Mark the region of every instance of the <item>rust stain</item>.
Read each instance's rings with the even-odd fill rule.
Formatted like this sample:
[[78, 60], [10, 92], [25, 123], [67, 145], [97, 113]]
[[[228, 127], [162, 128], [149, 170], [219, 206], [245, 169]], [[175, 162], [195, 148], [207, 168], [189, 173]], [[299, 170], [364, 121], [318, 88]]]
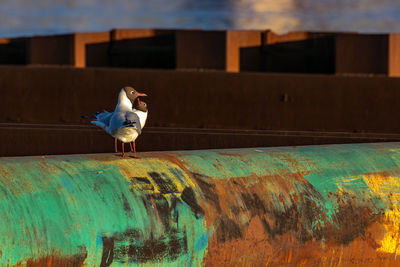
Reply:
[[295, 202], [297, 203], [298, 202], [298, 198], [297, 194], [294, 194], [293, 197]]
[[56, 256], [52, 255], [33, 260], [34, 259], [28, 259], [26, 262], [26, 266], [24, 263], [24, 266], [29, 267], [56, 267], [54, 266], [61, 267], [78, 267], [83, 266], [85, 260], [87, 255], [83, 254], [84, 255], [76, 255], [68, 258], [64, 257]]
[[[246, 178], [247, 187], [243, 185], [245, 180], [240, 178], [231, 179], [229, 182], [212, 179], [207, 179], [218, 196], [218, 204], [221, 208], [222, 215], [214, 205], [204, 206], [207, 219], [211, 221], [216, 220], [220, 216], [226, 216], [225, 228], [216, 228], [217, 234], [211, 239], [207, 257], [206, 266], [252, 266], [249, 262], [258, 262], [270, 266], [279, 266], [283, 263], [304, 266], [321, 266], [328, 265], [337, 266], [344, 261], [345, 265], [360, 264], [366, 264], [365, 266], [379, 266], [384, 263], [398, 263], [391, 259], [375, 252], [378, 245], [375, 240], [382, 238], [376, 233], [381, 233], [383, 229], [378, 220], [383, 220], [383, 214], [373, 214], [368, 202], [363, 206], [358, 206], [357, 197], [346, 192], [332, 194], [340, 205], [334, 221], [347, 226], [338, 230], [335, 225], [323, 225], [318, 221], [315, 229], [308, 234], [301, 230], [306, 222], [313, 220], [316, 214], [322, 214], [316, 201], [310, 200], [303, 197], [304, 203], [303, 207], [309, 210], [298, 211], [289, 207], [299, 203], [289, 191], [288, 179], [284, 179], [280, 176], [268, 179], [273, 184], [259, 184], [255, 178], [252, 183]], [[265, 205], [273, 200], [273, 193], [270, 189], [279, 184], [279, 194], [276, 198], [285, 210], [282, 217], [275, 213], [271, 217], [271, 212], [277, 208], [277, 204], [273, 205]], [[360, 248], [375, 251], [370, 258], [362, 260], [363, 252], [354, 256], [354, 252]], [[218, 237], [218, 233], [223, 236], [227, 231], [238, 234], [233, 236]], [[325, 242], [321, 243], [322, 232], [328, 238]], [[238, 199], [244, 205], [237, 207], [231, 205], [238, 202]], [[237, 247], [241, 248], [241, 254], [234, 253]], [[310, 216], [309, 218], [298, 218], [299, 214]], [[340, 258], [336, 255], [343, 250]], [[242, 213], [240, 218], [235, 215]]]

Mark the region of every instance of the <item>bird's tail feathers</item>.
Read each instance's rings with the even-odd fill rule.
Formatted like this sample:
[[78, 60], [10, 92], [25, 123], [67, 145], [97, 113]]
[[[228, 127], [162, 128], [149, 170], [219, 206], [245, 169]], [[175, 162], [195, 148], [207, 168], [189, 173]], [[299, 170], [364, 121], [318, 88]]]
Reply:
[[84, 119], [88, 119], [92, 120], [96, 119], [96, 117], [92, 115], [82, 115], [81, 118]]
[[92, 120], [91, 123], [105, 130], [107, 130], [106, 127], [107, 129], [107, 124], [106, 126], [103, 122], [96, 120]]
[[105, 109], [103, 112], [97, 112], [94, 114], [96, 118], [96, 119], [101, 120], [106, 117], [110, 115], [110, 112], [106, 111]]
[[85, 119], [96, 120], [100, 120], [106, 116], [107, 116], [111, 113], [105, 110], [102, 112], [96, 112], [92, 115], [82, 115], [81, 118]]

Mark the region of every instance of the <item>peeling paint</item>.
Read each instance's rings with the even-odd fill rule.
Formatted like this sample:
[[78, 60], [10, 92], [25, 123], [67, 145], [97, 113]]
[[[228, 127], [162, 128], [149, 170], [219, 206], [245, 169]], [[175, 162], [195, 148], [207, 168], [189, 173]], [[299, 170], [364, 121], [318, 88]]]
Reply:
[[391, 266], [400, 264], [397, 254], [400, 241], [400, 144], [394, 143], [339, 145], [308, 147], [296, 147], [142, 153], [139, 159], [123, 159], [111, 154], [6, 158], [0, 158], [0, 266], [6, 266], [95, 266], [303, 266], [348, 266], [352, 265], [375, 266]]

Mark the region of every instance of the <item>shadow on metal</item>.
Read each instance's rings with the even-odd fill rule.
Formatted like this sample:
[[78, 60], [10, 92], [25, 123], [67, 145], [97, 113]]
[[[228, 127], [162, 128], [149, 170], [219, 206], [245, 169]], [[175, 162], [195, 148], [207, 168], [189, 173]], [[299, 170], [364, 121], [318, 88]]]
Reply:
[[400, 241], [399, 229], [400, 223], [400, 142], [374, 144], [331, 145], [321, 146], [163, 152], [141, 153], [139, 159], [129, 158], [123, 159], [113, 154], [0, 158], [0, 266], [112, 266], [129, 265], [152, 266], [300, 266], [391, 266], [400, 264], [400, 259], [396, 257]]

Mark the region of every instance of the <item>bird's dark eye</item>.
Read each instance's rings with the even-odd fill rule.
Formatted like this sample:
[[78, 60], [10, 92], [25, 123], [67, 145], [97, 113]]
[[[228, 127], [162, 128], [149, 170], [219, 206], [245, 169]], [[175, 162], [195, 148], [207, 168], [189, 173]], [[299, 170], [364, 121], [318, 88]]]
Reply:
[[130, 94], [133, 94], [133, 91], [131, 91]]

